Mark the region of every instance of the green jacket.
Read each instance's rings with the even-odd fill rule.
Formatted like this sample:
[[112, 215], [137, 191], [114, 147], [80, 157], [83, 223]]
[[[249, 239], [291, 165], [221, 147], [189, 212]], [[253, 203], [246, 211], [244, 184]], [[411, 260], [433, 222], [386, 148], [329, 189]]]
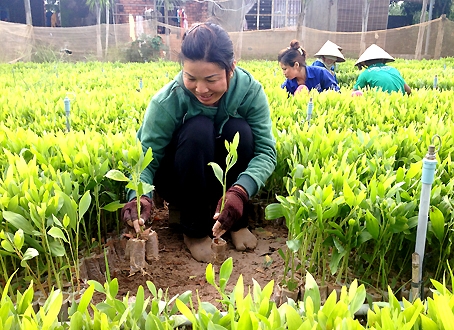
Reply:
[[[276, 163], [276, 156], [275, 141], [272, 134], [270, 112], [266, 95], [260, 83], [253, 78], [251, 74], [240, 68], [236, 67], [227, 92], [222, 97], [218, 107], [206, 106], [200, 103], [194, 95], [183, 86], [182, 71], [169, 83], [160, 90], [152, 99], [147, 108], [143, 122], [137, 133], [137, 138], [141, 141], [144, 152], [151, 146], [153, 154], [153, 160], [141, 175], [141, 180], [152, 185], [155, 173], [164, 155], [166, 146], [170, 143], [174, 132], [180, 128], [186, 120], [199, 115], [207, 116], [214, 121], [215, 127], [220, 134], [224, 125], [230, 117], [245, 119], [250, 126], [253, 134], [255, 146], [255, 155], [244, 172], [239, 175], [236, 183], [245, 188], [250, 197], [256, 194], [274, 170]], [[135, 196], [135, 191], [128, 191], [128, 201]]]
[[357, 80], [354, 86], [354, 90], [359, 90], [359, 89], [367, 87], [371, 89], [380, 89], [389, 93], [394, 92], [399, 92], [405, 95], [405, 87], [404, 89], [405, 82], [397, 69], [393, 67], [388, 66], [383, 63], [377, 63], [370, 66], [358, 76]]

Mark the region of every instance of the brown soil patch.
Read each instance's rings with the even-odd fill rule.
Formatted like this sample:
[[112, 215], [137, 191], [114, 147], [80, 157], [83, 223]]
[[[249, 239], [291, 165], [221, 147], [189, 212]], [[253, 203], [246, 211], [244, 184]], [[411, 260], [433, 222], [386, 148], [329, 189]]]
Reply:
[[[190, 290], [195, 298], [198, 292], [201, 301], [208, 302], [218, 305], [217, 301], [220, 297], [216, 289], [206, 282], [205, 275], [207, 263], [201, 263], [194, 260], [183, 242], [183, 236], [174, 225], [169, 222], [168, 211], [165, 207], [156, 211], [155, 219], [160, 219], [153, 222], [151, 228], [157, 233], [159, 242], [159, 259], [149, 262], [144, 272], [140, 272], [130, 275], [130, 262], [124, 258], [124, 249], [127, 238], [114, 238], [109, 246], [115, 248], [109, 250], [109, 268], [112, 278], [117, 278], [119, 283], [119, 298], [130, 291], [130, 296], [134, 296], [139, 285], [143, 286], [148, 296], [146, 281], [152, 281], [156, 287], [168, 292], [169, 298]], [[282, 275], [283, 267], [283, 260], [278, 254], [278, 250], [285, 247], [287, 232], [286, 226], [278, 221], [259, 221], [251, 220], [251, 229], [258, 239], [258, 246], [254, 251], [236, 252], [229, 236], [225, 237], [228, 246], [226, 255], [233, 258], [233, 271], [226, 292], [230, 292], [236, 283], [240, 274], [242, 274], [246, 291], [248, 286], [252, 287], [254, 278], [262, 288], [271, 280], [275, 280]], [[84, 275], [91, 279], [90, 271]], [[219, 266], [215, 266], [216, 275], [219, 271]], [[95, 300], [105, 298], [102, 296], [98, 296]], [[197, 299], [192, 300], [196, 303]]]

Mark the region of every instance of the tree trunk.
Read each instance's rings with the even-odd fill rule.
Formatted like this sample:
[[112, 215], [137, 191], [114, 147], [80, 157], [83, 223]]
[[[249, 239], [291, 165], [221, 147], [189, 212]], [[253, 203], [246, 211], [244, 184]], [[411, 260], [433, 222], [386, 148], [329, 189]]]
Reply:
[[418, 37], [416, 46], [415, 55], [415, 59], [419, 60], [423, 57], [421, 55], [422, 51], [422, 47], [425, 29], [425, 25], [423, 24], [425, 21], [426, 12], [427, 4], [428, 0], [423, 0], [422, 8], [421, 12], [419, 29], [418, 33]]
[[[166, 37], [166, 41], [168, 49], [167, 57], [170, 61], [171, 57], [171, 53], [170, 36], [170, 29], [168, 29], [167, 27], [164, 29]], [[164, 1], [164, 15], [165, 25], [167, 26], [169, 25], [168, 8], [168, 0], [166, 1]]]
[[97, 56], [98, 60], [101, 60], [102, 58], [102, 49], [101, 30], [101, 7], [99, 1], [96, 2], [97, 23], [96, 27], [97, 39]]
[[24, 0], [25, 11], [26, 17], [26, 24], [28, 25], [32, 25], [32, 18], [31, 9], [30, 0]]
[[362, 19], [362, 31], [360, 45], [360, 54], [361, 54], [365, 51], [366, 47], [366, 40], [365, 42], [366, 37], [366, 33], [368, 29], [368, 21], [370, 6], [370, 0], [364, 0], [363, 14]]
[[110, 1], [108, 0], [105, 5], [106, 7], [106, 30], [105, 49], [105, 57], [107, 60], [108, 50], [109, 37], [110, 19]]
[[[427, 28], [427, 34], [425, 46], [425, 51], [424, 53], [427, 57], [428, 53], [428, 50], [430, 41], [431, 25], [433, 24], [429, 24]], [[430, 21], [432, 20], [432, 16], [433, 8], [435, 0], [430, 0], [428, 17], [428, 21]]]
[[300, 41], [302, 46], [305, 47], [304, 41], [305, 37], [303, 35], [303, 30], [305, 17], [309, 0], [301, 0], [301, 11], [299, 15], [298, 16], [297, 25], [296, 40]]

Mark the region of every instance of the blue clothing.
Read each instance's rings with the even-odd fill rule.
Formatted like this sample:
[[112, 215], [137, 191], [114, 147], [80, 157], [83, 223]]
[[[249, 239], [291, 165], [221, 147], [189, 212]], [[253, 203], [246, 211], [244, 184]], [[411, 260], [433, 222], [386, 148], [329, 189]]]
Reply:
[[[330, 90], [341, 91], [334, 77], [325, 68], [321, 68], [317, 66], [306, 66], [306, 79], [305, 83], [306, 87], [310, 90], [315, 89], [319, 92]], [[286, 89], [288, 93], [294, 95], [295, 92], [299, 85], [296, 78], [289, 80], [287, 78], [281, 86], [281, 87]]]
[[327, 66], [320, 60], [318, 59], [312, 63], [312, 66], [316, 66], [321, 67], [326, 69], [333, 75], [335, 79], [337, 84], [338, 84], [338, 81], [335, 72], [335, 65], [333, 65], [329, 68], [325, 67]]
[[52, 11], [47, 11], [45, 17], [46, 15], [46, 25], [47, 27], [51, 27], [51, 18], [53, 14]]

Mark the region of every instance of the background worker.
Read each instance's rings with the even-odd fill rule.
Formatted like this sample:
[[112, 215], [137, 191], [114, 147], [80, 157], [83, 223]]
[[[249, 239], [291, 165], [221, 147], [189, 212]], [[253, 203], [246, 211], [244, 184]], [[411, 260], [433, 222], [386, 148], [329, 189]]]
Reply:
[[376, 44], [371, 44], [358, 59], [355, 64], [360, 70], [364, 67], [367, 69], [359, 75], [353, 89], [356, 91], [364, 88], [373, 89], [378, 89], [389, 93], [394, 92], [399, 92], [403, 94], [407, 93], [409, 96], [411, 93], [411, 89], [405, 82], [403, 78], [397, 69], [386, 65], [386, 63], [394, 61], [394, 58], [384, 50]]
[[337, 45], [329, 40], [328, 39], [320, 49], [314, 56], [318, 59], [312, 63], [312, 66], [317, 66], [322, 67], [328, 70], [334, 77], [337, 84], [338, 82], [335, 72], [336, 63], [346, 62], [344, 56], [341, 52], [342, 48]]
[[309, 91], [315, 89], [319, 92], [330, 90], [340, 91], [340, 89], [333, 75], [326, 69], [316, 66], [306, 66], [306, 52], [299, 44], [298, 40], [291, 40], [290, 46], [280, 51], [278, 55], [278, 61], [281, 68], [286, 79], [281, 86], [282, 88], [286, 89], [289, 94], [294, 95], [299, 86], [306, 86]]

